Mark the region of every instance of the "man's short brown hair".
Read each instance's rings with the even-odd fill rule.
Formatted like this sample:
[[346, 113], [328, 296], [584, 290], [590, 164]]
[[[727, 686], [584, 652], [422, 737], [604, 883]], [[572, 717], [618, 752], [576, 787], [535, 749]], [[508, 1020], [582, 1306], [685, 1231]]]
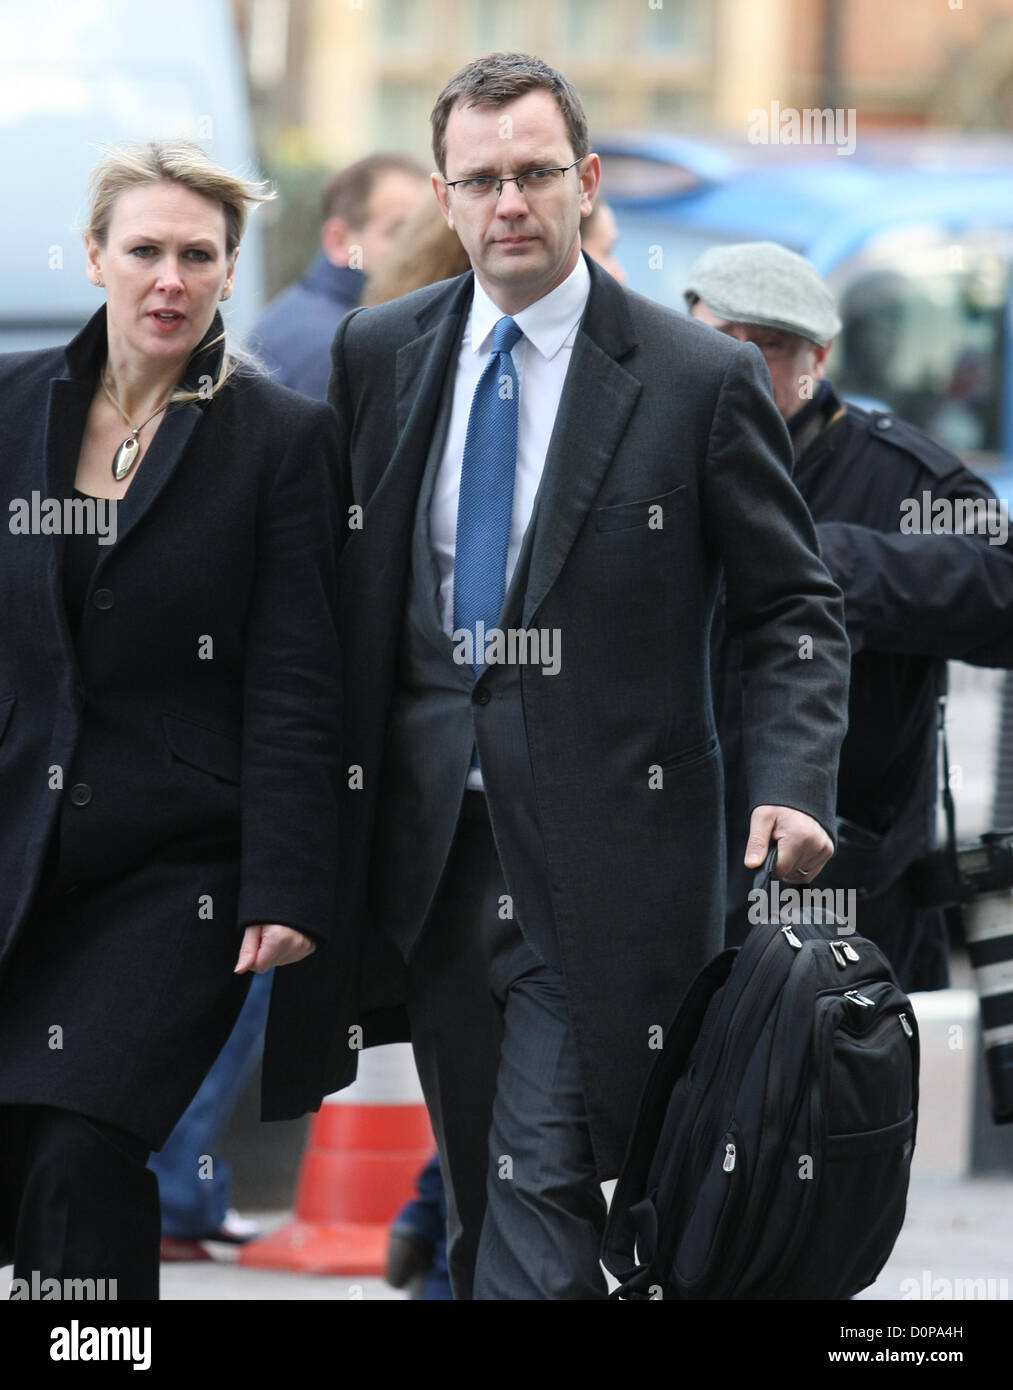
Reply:
[[377, 153], [365, 157], [348, 166], [330, 179], [324, 188], [321, 197], [321, 213], [324, 221], [334, 217], [341, 218], [352, 229], [361, 229], [369, 219], [369, 200], [378, 181], [387, 174], [396, 173], [426, 178], [427, 172], [420, 162], [407, 156], [389, 153]]
[[462, 68], [452, 77], [438, 97], [431, 114], [434, 158], [440, 174], [446, 176], [446, 127], [451, 112], [457, 103], [467, 107], [504, 105], [532, 90], [545, 89], [553, 95], [564, 117], [574, 157], [581, 160], [590, 150], [588, 125], [581, 101], [573, 85], [560, 73], [539, 59], [523, 53], [495, 53], [476, 60]]

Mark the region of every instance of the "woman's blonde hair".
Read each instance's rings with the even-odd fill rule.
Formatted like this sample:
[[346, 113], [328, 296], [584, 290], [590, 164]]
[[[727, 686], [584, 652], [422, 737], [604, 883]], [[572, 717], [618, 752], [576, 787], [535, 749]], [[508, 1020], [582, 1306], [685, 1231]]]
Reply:
[[[84, 229], [100, 247], [105, 247], [116, 201], [123, 190], [142, 185], [173, 181], [221, 204], [224, 211], [226, 254], [230, 259], [240, 244], [250, 209], [278, 196], [267, 181], [246, 180], [216, 165], [198, 143], [186, 140], [154, 140], [101, 147], [104, 157], [92, 172], [89, 184], [89, 209]], [[211, 391], [216, 394], [241, 363], [257, 364], [255, 358], [240, 349], [227, 347], [223, 354], [221, 369]], [[201, 392], [177, 390], [170, 399], [170, 404], [205, 398]], [[202, 347], [204, 351], [225, 340], [224, 333]]]
[[461, 274], [470, 268], [470, 260], [455, 231], [448, 226], [434, 196], [423, 199], [419, 206], [407, 216], [393, 237], [389, 251], [380, 270], [369, 278], [359, 303], [365, 306], [375, 306], [435, 282]]

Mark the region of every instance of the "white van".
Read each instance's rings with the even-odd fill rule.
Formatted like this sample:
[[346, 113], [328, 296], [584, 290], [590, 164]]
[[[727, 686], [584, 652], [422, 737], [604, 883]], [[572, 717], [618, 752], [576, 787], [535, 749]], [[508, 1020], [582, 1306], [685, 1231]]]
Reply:
[[[234, 171], [257, 177], [245, 79], [232, 9], [227, 0], [175, 0], [170, 7], [139, 0], [0, 0], [0, 352], [43, 347], [68, 341], [101, 304], [101, 293], [86, 279], [83, 241], [77, 229], [85, 214], [88, 175], [101, 156], [96, 146], [124, 140], [183, 136], [198, 140], [216, 162]], [[261, 236], [254, 214], [241, 245], [234, 294], [224, 309], [230, 329], [241, 338], [256, 316], [262, 297]]]

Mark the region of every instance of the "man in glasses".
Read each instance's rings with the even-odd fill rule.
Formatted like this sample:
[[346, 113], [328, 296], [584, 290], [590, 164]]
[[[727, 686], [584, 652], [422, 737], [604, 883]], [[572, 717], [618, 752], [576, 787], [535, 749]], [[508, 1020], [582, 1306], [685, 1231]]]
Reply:
[[472, 62], [449, 81], [432, 112], [435, 196], [472, 260], [473, 272], [346, 318], [335, 337], [329, 397], [341, 420], [342, 461], [356, 505], [341, 567], [348, 764], [347, 921], [364, 942], [360, 1006], [347, 995], [330, 1064], [321, 1065], [317, 1093], [348, 1081], [354, 1066], [345, 1038], [387, 1042], [399, 1034], [395, 1006], [403, 1001], [448, 1187], [449, 1263], [456, 1298], [594, 1298], [606, 1295], [598, 1255], [606, 1212], [600, 1182], [617, 1176], [642, 1083], [686, 986], [722, 943], [724, 857], [720, 759], [709, 700], [708, 637], [722, 563], [727, 571], [728, 616], [749, 652], [747, 761], [753, 810], [748, 862], [759, 866], [771, 837], [779, 841], [778, 875], [802, 883], [831, 855], [836, 759], [845, 724], [847, 653], [838, 592], [817, 557], [812, 522], [788, 475], [789, 446], [760, 355], [629, 293], [580, 251], [580, 221], [590, 213], [600, 177], [578, 95], [563, 75], [525, 54], [499, 54]]

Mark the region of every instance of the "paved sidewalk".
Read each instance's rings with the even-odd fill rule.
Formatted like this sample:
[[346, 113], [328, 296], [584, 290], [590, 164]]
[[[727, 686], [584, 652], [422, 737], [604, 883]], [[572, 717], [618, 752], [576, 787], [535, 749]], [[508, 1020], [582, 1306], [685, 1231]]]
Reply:
[[891, 1258], [877, 1282], [858, 1296], [863, 1299], [906, 1300], [929, 1297], [935, 1300], [967, 1296], [1011, 1299], [1013, 1295], [1013, 1175], [1006, 1177], [982, 1177], [971, 1180], [937, 1179], [922, 1176], [912, 1179], [907, 1218]]
[[[906, 1223], [892, 1257], [876, 1284], [858, 1296], [863, 1299], [900, 1300], [984, 1297], [1010, 1299], [1013, 1295], [1013, 1174], [1008, 1178], [949, 1180], [917, 1176], [912, 1181]], [[220, 1246], [221, 1261], [162, 1265], [162, 1299], [167, 1300], [221, 1300], [350, 1301], [400, 1300], [405, 1297], [377, 1277], [336, 1276], [330, 1277], [241, 1269], [235, 1262], [235, 1250]], [[268, 1213], [259, 1217], [268, 1229], [288, 1219], [286, 1213]], [[0, 1270], [0, 1299], [8, 1296], [11, 1269]]]
[[[863, 1299], [890, 1300], [922, 1298], [927, 1291], [934, 1298], [977, 1293], [1013, 1298], [1013, 1175], [1007, 1178], [952, 1180], [917, 1176], [912, 1179], [906, 1223], [891, 1258], [876, 1284], [858, 1296]], [[213, 1299], [360, 1300], [399, 1299], [403, 1296], [378, 1278], [346, 1276], [324, 1277], [241, 1269], [233, 1263], [162, 1266], [162, 1296], [166, 1299]], [[285, 1217], [263, 1216], [264, 1225], [274, 1225]]]

